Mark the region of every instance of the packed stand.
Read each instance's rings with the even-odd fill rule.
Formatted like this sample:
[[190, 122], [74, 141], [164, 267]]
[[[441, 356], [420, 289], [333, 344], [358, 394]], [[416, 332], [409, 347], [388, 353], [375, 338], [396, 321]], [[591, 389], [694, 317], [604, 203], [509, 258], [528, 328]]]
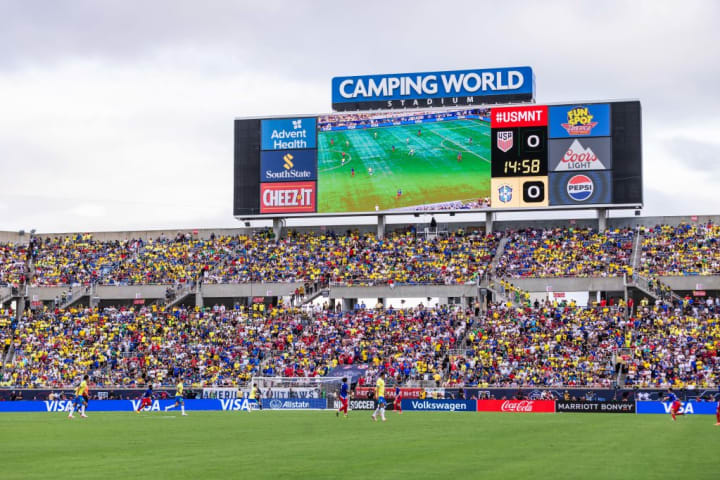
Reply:
[[173, 238], [162, 236], [147, 241], [139, 240], [133, 241], [133, 255], [125, 256], [118, 266], [101, 279], [101, 283], [108, 285], [166, 284], [192, 284], [203, 279], [225, 256], [230, 254], [238, 242], [233, 237], [212, 235], [209, 239], [196, 238], [189, 234], [179, 234]]
[[460, 284], [473, 282], [484, 273], [494, 256], [498, 241], [496, 235], [468, 234], [462, 231], [428, 240], [416, 236], [413, 232], [389, 235], [382, 240], [371, 234], [291, 234], [276, 242], [270, 232], [261, 232], [251, 236], [212, 236], [206, 240], [187, 234], [180, 234], [173, 238], [160, 237], [152, 240], [98, 241], [86, 234], [44, 239], [38, 237], [33, 248], [3, 244], [0, 254], [3, 261], [0, 274], [4, 283], [14, 285], [21, 283], [26, 255], [34, 255], [34, 274], [31, 284], [37, 286], [64, 286], [160, 284], [190, 285], [196, 282], [219, 283], [278, 282], [334, 282], [357, 285], [380, 284]]
[[592, 229], [568, 228], [556, 228], [547, 230], [528, 229], [516, 232], [508, 232], [508, 241], [505, 246], [503, 254], [497, 265], [496, 274], [500, 277], [597, 277], [620, 276], [632, 273], [630, 258], [633, 246], [633, 231], [629, 229], [608, 230], [602, 234]]
[[623, 345], [628, 324], [621, 309], [604, 307], [579, 308], [572, 305], [555, 305], [514, 307], [509, 304], [492, 305], [485, 315], [469, 328], [465, 353], [451, 357], [446, 377], [446, 385], [469, 386], [574, 386], [611, 387], [616, 379], [613, 360], [616, 350]]
[[655, 305], [642, 305], [633, 319], [631, 333], [627, 335], [625, 347], [631, 350], [625, 366], [628, 372], [625, 382], [626, 386], [649, 387], [664, 387], [669, 386], [694, 389], [714, 387], [720, 384], [720, 359], [717, 354], [720, 347], [720, 298], [695, 299], [688, 297], [682, 302], [673, 303], [657, 301]]
[[683, 224], [676, 226], [663, 225], [650, 228], [641, 228], [642, 242], [640, 273], [651, 276], [666, 275], [678, 276], [693, 275], [720, 275], [720, 226], [709, 222], [705, 224]]
[[323, 377], [339, 365], [366, 364], [367, 373], [358, 384], [372, 383], [376, 374], [384, 370], [399, 383], [432, 382], [438, 386], [473, 386], [538, 387], [579, 386], [612, 388], [619, 379], [627, 386], [700, 388], [718, 385], [720, 369], [717, 353], [720, 342], [720, 299], [696, 303], [691, 298], [680, 304], [642, 302], [632, 316], [626, 317], [624, 303], [581, 308], [571, 304], [550, 304], [515, 307], [508, 304], [492, 304], [487, 313], [478, 317], [459, 307], [396, 309], [391, 307], [361, 308], [347, 313], [321, 308], [304, 311], [289, 307], [215, 308], [206, 310], [162, 307], [50, 310], [27, 314], [13, 332], [7, 328], [12, 316], [0, 316], [0, 340], [14, 342], [14, 356], [4, 369], [0, 382], [2, 386], [66, 388], [86, 372], [94, 385], [136, 387], [149, 379], [170, 386], [179, 379], [192, 386], [234, 386], [246, 384], [254, 376]]
[[392, 234], [381, 240], [372, 234], [351, 233], [347, 235], [326, 234], [326, 235], [290, 233], [287, 237], [276, 242], [260, 237], [242, 237], [233, 252], [223, 258], [215, 270], [208, 275], [206, 281], [213, 283], [244, 283], [254, 281], [274, 282], [293, 281], [328, 281], [346, 285], [447, 284], [461, 284], [474, 281], [485, 272], [495, 253], [498, 237], [493, 235], [467, 234], [460, 232], [429, 240], [416, 237], [413, 233]]
[[93, 385], [138, 387], [148, 378], [160, 383], [171, 384], [181, 378], [189, 385], [212, 385], [227, 386], [245, 382], [258, 373], [262, 361], [271, 352], [295, 352], [301, 330], [299, 313], [284, 309], [273, 309], [267, 311], [217, 308], [206, 312], [176, 308], [169, 310], [154, 306], [137, 309], [125, 308], [49, 310], [29, 315], [21, 321], [15, 333], [15, 354], [11, 365], [4, 369], [3, 384], [19, 387], [66, 387], [72, 384], [80, 374], [89, 374]]
[[28, 246], [10, 243], [8, 244], [0, 244], [0, 286], [16, 286], [24, 282], [25, 265], [28, 257]]

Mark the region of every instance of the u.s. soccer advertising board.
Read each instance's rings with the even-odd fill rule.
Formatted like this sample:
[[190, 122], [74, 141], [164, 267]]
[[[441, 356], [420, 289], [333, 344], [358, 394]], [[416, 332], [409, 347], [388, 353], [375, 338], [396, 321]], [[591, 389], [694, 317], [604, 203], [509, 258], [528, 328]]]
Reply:
[[459, 107], [455, 109], [340, 113], [309, 117], [236, 120], [235, 157], [235, 216], [300, 214], [336, 214], [540, 208], [587, 208], [595, 206], [642, 206], [640, 102], [616, 102], [488, 107]]

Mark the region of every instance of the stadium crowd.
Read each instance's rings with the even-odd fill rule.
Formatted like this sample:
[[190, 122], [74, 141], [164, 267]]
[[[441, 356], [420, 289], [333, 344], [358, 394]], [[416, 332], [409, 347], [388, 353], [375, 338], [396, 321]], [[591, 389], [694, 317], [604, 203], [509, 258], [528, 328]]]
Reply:
[[[330, 281], [351, 284], [458, 284], [470, 282], [485, 272], [495, 253], [499, 235], [454, 233], [428, 240], [410, 233], [394, 233], [381, 240], [372, 234], [291, 234], [276, 242], [267, 231], [250, 236], [212, 236], [208, 239], [200, 239], [188, 234], [180, 234], [173, 238], [160, 237], [148, 241], [138, 240], [100, 242], [87, 235], [40, 239], [34, 251], [34, 273], [31, 284], [35, 286], [47, 286], [165, 284], [190, 284], [194, 282], [221, 283]], [[0, 276], [3, 285], [19, 285], [25, 267], [26, 247], [7, 244], [0, 251], [3, 260]]]
[[[34, 258], [34, 272], [31, 284], [37, 286], [111, 285], [274, 282], [334, 282], [357, 285], [378, 284], [458, 284], [470, 282], [487, 271], [502, 237], [508, 240], [494, 272], [500, 278], [579, 276], [584, 277], [632, 275], [630, 261], [635, 232], [629, 229], [617, 229], [599, 233], [591, 229], [571, 228], [529, 229], [488, 235], [460, 231], [425, 239], [411, 231], [390, 234], [381, 240], [373, 234], [297, 233], [293, 232], [276, 242], [271, 231], [261, 231], [252, 235], [218, 236], [203, 239], [191, 234], [179, 234], [172, 238], [161, 235], [151, 240], [97, 241], [89, 233], [53, 238], [35, 237], [33, 245], [0, 244], [0, 286], [20, 285], [28, 258]], [[720, 227], [708, 223], [676, 226], [639, 227], [642, 237], [639, 273], [652, 278], [662, 275], [720, 275]]]
[[681, 224], [676, 227], [665, 225], [648, 228], [641, 227], [639, 232], [642, 236], [640, 273], [647, 275], [670, 275], [674, 276], [695, 275], [720, 275], [720, 226], [709, 222], [704, 224]]
[[[613, 276], [632, 273], [629, 259], [634, 237], [633, 230], [613, 230], [600, 234], [590, 229], [572, 228], [505, 232], [507, 243], [497, 266], [495, 287], [515, 304], [492, 304], [485, 315], [458, 307], [398, 309], [380, 306], [344, 312], [318, 307], [303, 311], [288, 305], [198, 308], [152, 306], [93, 309], [81, 307], [62, 309], [60, 303], [27, 312], [19, 322], [10, 310], [0, 310], [0, 361], [7, 360], [0, 373], [0, 386], [65, 388], [86, 372], [95, 386], [138, 386], [148, 377], [168, 385], [180, 378], [190, 385], [235, 386], [249, 381], [253, 376], [323, 376], [339, 365], [362, 363], [370, 366], [361, 382], [370, 382], [382, 369], [401, 382], [431, 381], [437, 386], [579, 386], [610, 387], [620, 380], [627, 386], [699, 388], [719, 384], [720, 300], [700, 301], [668, 295], [657, 276], [720, 274], [720, 229], [712, 223], [642, 228], [641, 272], [649, 276], [648, 289], [662, 293], [655, 304], [602, 304], [580, 309], [572, 304], [530, 304], [529, 294], [512, 285], [512, 277]], [[22, 285], [26, 265], [31, 259], [35, 271], [30, 284], [43, 286], [274, 282], [333, 282], [344, 285], [461, 284], [477, 281], [489, 268], [502, 236], [460, 231], [428, 239], [409, 231], [378, 238], [374, 234], [295, 233], [276, 241], [269, 230], [250, 235], [198, 237], [189, 233], [149, 240], [99, 241], [87, 234], [35, 239], [30, 245], [0, 244], [0, 285]]]
[[592, 229], [572, 228], [557, 228], [544, 230], [528, 229], [515, 232], [507, 232], [508, 241], [496, 269], [497, 277], [590, 277], [621, 276], [625, 273], [632, 274], [632, 269], [629, 262], [633, 244], [633, 230], [627, 229], [608, 230], [600, 234]]
[[628, 305], [579, 307], [572, 304], [545, 303], [519, 307], [508, 304], [492, 304], [486, 313], [478, 316], [460, 306], [404, 309], [388, 307], [362, 308], [346, 313], [319, 307], [307, 310], [281, 306], [266, 308], [261, 304], [251, 307], [194, 309], [157, 307], [89, 309], [47, 309], [26, 315], [13, 331], [7, 328], [11, 315], [0, 316], [0, 340], [12, 342], [15, 351], [2, 370], [0, 386], [61, 388], [70, 386], [82, 372], [89, 374], [93, 385], [136, 387], [150, 377], [157, 383], [172, 385], [178, 378], [193, 386], [232, 386], [245, 384], [254, 376], [325, 376], [337, 365], [366, 364], [369, 368], [360, 383], [370, 382], [382, 370], [401, 383], [424, 381], [440, 386], [569, 386], [612, 387], [618, 379], [627, 386], [697, 388], [717, 385], [720, 372], [720, 301], [698, 302], [687, 300], [683, 303], [642, 303], [633, 316], [624, 315]]

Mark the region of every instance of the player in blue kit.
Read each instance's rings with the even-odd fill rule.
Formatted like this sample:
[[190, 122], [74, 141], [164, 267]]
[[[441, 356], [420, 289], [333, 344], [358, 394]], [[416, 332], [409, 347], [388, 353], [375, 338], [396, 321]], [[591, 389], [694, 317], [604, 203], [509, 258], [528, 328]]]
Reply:
[[139, 414], [144, 408], [152, 405], [153, 394], [152, 385], [149, 384], [147, 389], [144, 393], [140, 405], [136, 411]]
[[670, 412], [671, 416], [674, 421], [676, 420], [676, 416], [684, 415], [684, 413], [680, 412], [681, 405], [680, 401], [671, 388], [669, 388], [665, 399], [673, 403], [671, 405]]
[[344, 412], [345, 419], [348, 417], [348, 397], [349, 389], [346, 377], [343, 377], [339, 395], [341, 404], [340, 408], [335, 412], [338, 417], [340, 412]]

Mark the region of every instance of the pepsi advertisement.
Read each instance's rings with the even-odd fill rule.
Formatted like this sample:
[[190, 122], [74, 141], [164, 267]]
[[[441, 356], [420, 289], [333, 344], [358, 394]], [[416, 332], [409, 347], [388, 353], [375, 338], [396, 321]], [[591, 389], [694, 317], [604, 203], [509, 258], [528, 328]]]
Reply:
[[579, 205], [608, 204], [612, 203], [612, 176], [610, 171], [587, 171], [585, 172], [553, 172], [549, 174], [550, 205]]

